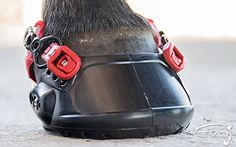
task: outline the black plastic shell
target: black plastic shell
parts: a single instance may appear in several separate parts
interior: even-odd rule
[[[121,55],[92,57],[82,58],[82,67],[76,76],[72,79],[68,81],[64,81],[54,76],[48,69],[39,69],[35,68],[37,75],[37,85],[30,93],[30,100],[35,99],[31,97],[35,96],[39,99],[40,107],[37,111],[34,105],[32,105],[36,113],[43,123],[45,128],[57,131],[67,136],[73,134],[77,136],[89,138],[114,138],[141,137],[171,134],[181,132],[189,125],[193,115],[193,107],[186,89],[180,78],[175,72],[171,70],[165,62],[162,56],[158,54],[137,54],[135,55]]]

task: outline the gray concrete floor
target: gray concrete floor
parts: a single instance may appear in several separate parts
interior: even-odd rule
[[[107,147],[114,146],[121,147],[132,146],[141,147],[145,146],[149,147],[160,146],[175,146],[179,147],[188,146],[215,146],[219,147],[223,146],[223,138],[214,138],[210,137],[202,138],[197,135],[196,128],[209,123],[219,123],[233,126],[233,139],[230,146],[236,146],[236,88],[236,42],[226,43],[220,42],[216,43],[212,42],[197,43],[177,43],[178,45],[185,54],[188,62],[187,68],[181,74],[186,84],[190,91],[192,100],[195,107],[195,112],[194,117],[190,126],[184,133],[175,135],[141,139],[107,140],[95,140],[83,139],[65,138],[55,134],[49,133],[43,130],[41,126],[41,122],[37,119],[30,106],[28,99],[28,93],[31,88],[31,82],[27,79],[24,66],[24,51],[23,47],[9,48],[0,48],[0,75],[1,79],[0,90],[0,147],[50,147],[62,147],[66,146],[69,147],[78,146],[82,147],[93,146],[98,146]]]

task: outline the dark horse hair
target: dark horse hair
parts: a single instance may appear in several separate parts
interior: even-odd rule
[[[102,30],[110,28],[125,26],[131,29],[137,28],[142,29],[148,28],[144,18],[141,16],[133,12],[125,0],[58,0],[45,0],[44,4],[43,13],[43,18],[46,23],[47,28],[46,33],[55,35],[63,37],[62,38],[81,33],[92,31]]]
[[[150,33],[150,28],[146,21],[146,19],[140,15],[134,12],[129,6],[126,0],[44,0],[43,5],[43,19],[46,24],[45,31],[46,35],[52,35],[59,36],[63,41],[68,40],[68,38],[73,38],[73,36],[77,36],[79,34],[87,34],[91,32],[94,32],[110,30],[116,30],[120,28],[125,28],[126,30],[122,32],[127,32],[144,31],[149,31]],[[109,34],[112,36],[112,33]]]

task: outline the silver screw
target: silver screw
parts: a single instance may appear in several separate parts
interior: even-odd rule
[[[64,66],[66,66],[68,63],[68,61],[66,60],[64,60],[60,63]]]

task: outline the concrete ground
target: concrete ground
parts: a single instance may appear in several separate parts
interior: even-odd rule
[[[148,146],[146,147],[165,146],[169,147],[198,146],[207,146],[222,147],[224,138],[219,137],[211,137],[211,135],[203,137],[199,137],[197,133],[196,128],[209,123],[218,123],[233,126],[232,133],[232,141],[229,146],[236,146],[236,64],[236,41],[226,43],[224,42],[198,42],[186,43],[176,42],[187,58],[187,68],[181,73],[184,80],[191,93],[191,98],[195,107],[195,112],[194,117],[190,126],[184,133],[175,135],[141,139],[107,140],[97,140],[83,139],[65,138],[53,133],[49,133],[43,130],[41,123],[31,109],[28,98],[28,93],[31,88],[31,81],[27,79],[24,64],[24,47],[0,48],[0,75],[1,79],[0,90],[0,147],[72,147],[76,146],[83,147],[95,146],[108,147],[112,146],[123,147],[132,146],[139,147]]]

